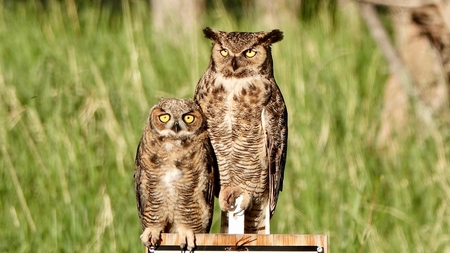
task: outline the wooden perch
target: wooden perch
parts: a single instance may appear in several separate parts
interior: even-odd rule
[[[225,252],[234,251],[250,251],[257,248],[259,252],[269,252],[284,251],[288,250],[292,252],[307,252],[328,253],[328,239],[326,235],[305,235],[273,234],[269,235],[247,234],[238,235],[234,234],[196,234],[196,244],[197,246],[194,252],[205,251]],[[154,250],[155,253],[160,252],[170,252],[168,251],[180,252],[179,244],[184,238],[180,238],[178,234],[173,234],[163,233],[161,236],[161,245]]]

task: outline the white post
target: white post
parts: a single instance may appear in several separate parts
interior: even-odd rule
[[[266,206],[265,211],[265,234],[270,234],[270,209],[269,204],[270,206],[270,201],[269,201]]]
[[[233,211],[228,213],[228,234],[244,234],[244,232],[245,210],[241,210],[240,208],[243,198],[241,194],[236,200],[235,205],[236,203],[236,209]]]

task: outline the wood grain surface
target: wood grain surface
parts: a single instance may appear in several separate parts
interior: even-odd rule
[[[199,246],[216,246],[214,245],[228,246],[232,247],[244,244],[247,246],[319,246],[323,248],[324,252],[328,252],[328,240],[327,235],[312,235],[290,234],[272,234],[268,235],[248,234],[196,234],[196,245]],[[176,234],[163,233],[161,236],[161,246],[178,245],[180,244],[181,238]]]

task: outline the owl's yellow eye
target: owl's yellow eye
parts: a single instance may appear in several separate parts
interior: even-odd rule
[[[187,123],[188,123],[188,124],[193,122],[195,118],[195,116],[188,114],[183,116],[183,120]]]
[[[167,123],[170,119],[170,115],[168,114],[163,114],[159,116],[159,120],[164,123]]]
[[[228,55],[228,51],[226,49],[222,49],[220,52],[220,54],[224,57],[226,57]]]
[[[251,58],[255,56],[256,54],[256,52],[254,50],[250,49],[246,51],[245,52],[245,56],[249,58]]]

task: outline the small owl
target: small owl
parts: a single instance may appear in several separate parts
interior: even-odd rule
[[[200,108],[192,100],[180,99],[163,99],[151,109],[138,148],[135,161],[135,174],[134,172],[137,207],[142,226],[143,232],[140,239],[147,247],[159,245],[161,233],[177,233],[186,240],[187,248],[190,252],[195,246],[195,233],[204,233],[209,232],[212,220],[214,201],[214,167],[216,163],[206,128],[206,122]],[[186,244],[182,243],[180,247],[184,249]]]
[[[218,31],[207,28],[203,30],[206,37],[212,41],[212,52],[209,66],[197,85],[194,99],[199,104],[207,119],[209,135],[217,158],[220,182],[219,204],[223,212],[234,212],[245,214],[244,233],[270,233],[269,220],[272,216],[276,206],[279,193],[282,189],[287,147],[287,110],[281,92],[275,81],[273,73],[273,62],[271,54],[271,45],[283,39],[282,31],[274,30],[267,32],[228,32]],[[235,201],[242,195],[242,201],[238,206]]]

